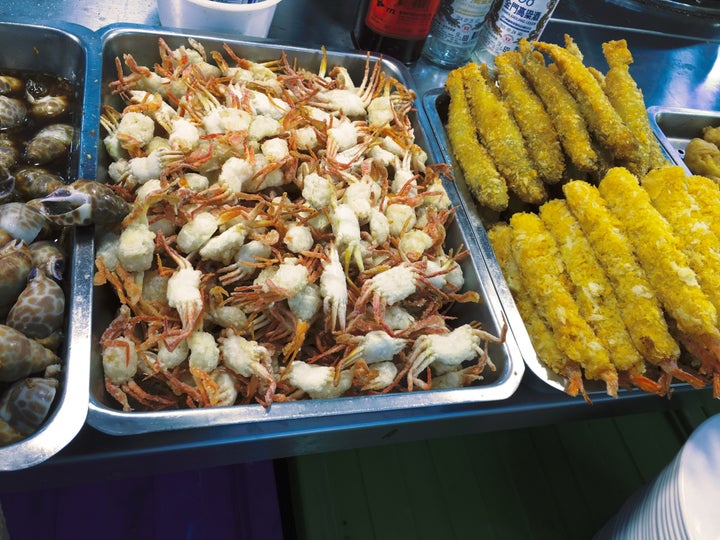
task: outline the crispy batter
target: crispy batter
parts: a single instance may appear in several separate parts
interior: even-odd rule
[[[485,147],[481,145],[476,136],[472,118],[466,98],[461,71],[456,70],[449,72],[446,83],[446,90],[450,97],[448,112],[447,133],[451,148],[464,176],[465,181],[470,191],[480,204],[498,212],[507,208],[509,198],[507,185],[499,173]]]
[[[597,165],[598,157],[592,147],[590,135],[585,121],[574,98],[567,90],[558,76],[550,71],[545,65],[542,54],[532,51],[530,44],[525,40],[521,40],[520,49],[524,62],[524,69],[525,75],[544,104],[553,121],[562,145],[570,160],[576,167],[585,172],[593,171]]]
[[[599,190],[614,215],[620,219],[637,257],[666,312],[675,319],[679,331],[699,341],[708,349],[720,351],[720,331],[717,327],[717,311],[698,283],[696,274],[690,266],[687,258],[680,248],[678,240],[669,224],[651,204],[649,195],[640,186],[637,179],[626,169],[617,167],[610,170],[599,184]]]
[[[595,187],[583,181],[573,181],[562,186],[570,209],[575,216],[603,267],[615,290],[621,315],[636,347],[647,361],[655,365],[660,365],[677,361],[680,354],[679,346],[670,334],[660,304],[651,287],[644,272],[633,255],[632,248],[618,220],[609,210]]]
[[[695,137],[688,142],[685,148],[684,161],[689,170],[694,174],[701,175],[709,178],[716,182],[720,182],[720,149],[713,143],[697,137]]]
[[[575,290],[574,296],[582,316],[586,319],[608,351],[613,363],[620,372],[633,370],[641,374],[644,370],[644,360],[634,344],[621,317],[616,296],[611,284],[577,221],[571,212],[565,200],[556,199],[544,204],[540,209],[540,217],[557,242],[562,258]]]
[[[513,233],[512,228],[506,223],[502,222],[494,225],[488,232],[488,237],[519,312],[527,329],[530,338],[539,360],[557,374],[566,378],[568,382],[565,391],[574,397],[580,392],[584,393],[581,370],[579,364],[570,360],[558,347],[552,331],[547,322],[537,311],[527,289],[523,286],[519,268],[512,254],[512,241]]]
[[[604,90],[613,106],[638,141],[638,150],[634,159],[630,160],[628,167],[632,172],[638,175],[645,174],[649,169],[669,165],[650,126],[644,98],[642,92],[630,74],[629,66],[633,61],[633,57],[627,46],[626,39],[604,42],[601,47],[610,68],[605,77]]]
[[[608,395],[617,395],[617,373],[609,358],[607,351],[586,321],[582,317],[567,284],[569,280],[566,274],[556,243],[537,215],[523,212],[514,214],[509,221],[513,231],[512,252],[520,270],[523,284],[529,292],[539,313],[547,320],[553,331],[558,347],[573,361],[580,363],[587,378],[606,381]]]
[[[545,201],[547,196],[543,183],[530,160],[520,131],[505,104],[497,98],[480,72],[479,65],[470,63],[460,69],[462,73],[471,110],[480,140],[486,147],[498,169],[505,179],[509,187],[522,201],[533,204],[539,204]]]
[[[495,56],[498,83],[504,99],[509,106],[520,130],[525,139],[527,149],[542,179],[547,183],[557,183],[562,179],[565,168],[565,162],[558,136],[551,119],[539,97],[535,94],[522,73],[522,61],[520,55],[517,51],[509,51]]]
[[[687,177],[683,168],[675,166],[650,171],[641,181],[642,187],[647,191],[654,206],[670,224],[679,241],[679,246],[688,259],[691,268],[695,271],[699,284],[719,313],[720,311],[720,239],[709,227],[688,189]]]
[[[717,183],[706,177],[697,175],[692,175],[687,178],[688,186],[688,190],[698,206],[700,211],[711,230],[720,238],[720,188]]]
[[[564,82],[570,93],[574,96],[591,131],[603,145],[611,149],[617,159],[628,160],[632,159],[638,147],[638,143],[630,130],[625,124],[610,102],[597,79],[579,59],[565,48],[557,45],[544,42],[534,42],[535,47],[542,52],[547,54],[553,59]]]

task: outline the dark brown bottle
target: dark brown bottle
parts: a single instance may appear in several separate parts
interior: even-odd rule
[[[440,0],[371,0],[362,4],[358,11],[358,18],[353,34],[353,38],[356,48],[378,52],[395,58],[406,64],[410,64],[416,61],[420,56],[431,27],[432,20],[440,4]]]

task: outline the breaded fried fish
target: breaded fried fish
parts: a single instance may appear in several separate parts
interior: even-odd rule
[[[610,102],[597,79],[577,57],[566,49],[558,45],[544,42],[533,42],[536,49],[550,56],[557,66],[564,83],[576,100],[591,131],[603,145],[612,150],[614,156],[621,160],[632,160],[637,150],[638,144],[634,136]]]
[[[516,123],[506,105],[498,99],[481,73],[478,65],[472,62],[459,69],[462,73],[470,107],[480,141],[485,145],[494,162],[510,188],[522,201],[533,204],[539,204],[545,201],[547,197],[544,185],[532,163],[525,147],[522,135]]]
[[[468,188],[479,204],[499,212],[507,208],[509,198],[507,185],[497,170],[488,152],[477,139],[472,116],[467,101],[461,71],[453,70],[448,75],[445,87],[450,99],[448,109],[447,133],[451,149],[461,169]]]
[[[516,51],[509,51],[497,55],[494,62],[496,67],[498,83],[504,100],[509,106],[520,130],[524,137],[529,154],[535,165],[542,179],[547,183],[557,183],[562,179],[565,168],[565,160],[556,130],[541,100],[533,91],[522,72],[522,60],[520,54]]]

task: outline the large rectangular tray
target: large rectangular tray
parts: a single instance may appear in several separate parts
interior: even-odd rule
[[[22,441],[0,448],[0,471],[24,469],[44,461],[59,451],[73,439],[84,424],[87,414],[90,346],[90,324],[89,307],[91,302],[93,258],[92,233],[84,228],[72,232],[72,251],[66,264],[65,282],[66,300],[66,324],[64,330],[64,346],[60,353],[63,363],[60,388],[51,415],[39,431]],[[78,25],[57,23],[52,27],[30,22],[18,21],[14,22],[0,22],[0,67],[49,73],[70,80],[76,88],[73,116],[80,121],[80,133],[73,144],[71,161],[69,169],[70,176],[92,178],[95,173],[95,150],[87,136],[95,127],[92,116],[83,115],[83,111],[94,111],[97,107],[97,95],[94,91],[95,65],[94,45],[95,35],[87,29]]]
[[[648,108],[649,119],[652,128],[667,155],[674,163],[683,167],[690,173],[684,162],[684,156],[685,148],[691,139],[697,137],[702,137],[702,129],[707,126],[717,127],[720,123],[720,112],[674,107],[653,106]]]
[[[111,303],[104,302],[101,294],[97,294],[93,312],[93,337],[88,424],[106,433],[119,435],[252,422],[287,422],[290,430],[293,419],[336,416],[355,419],[359,423],[367,420],[369,414],[423,408],[437,414],[444,406],[506,399],[516,391],[525,370],[517,345],[510,333],[504,345],[491,346],[490,354],[497,368],[497,372],[484,374],[485,378],[474,386],[456,389],[304,401],[275,403],[267,409],[258,404],[204,409],[151,412],[123,412],[116,407],[104,389],[98,338],[114,314]],[[186,45],[189,36],[201,43],[207,51],[220,50],[225,42],[240,56],[257,62],[277,58],[283,50],[291,61],[310,69],[319,69],[322,58],[322,51],[266,42],[241,41],[210,34],[189,34],[184,32],[133,25],[111,25],[101,34],[102,84],[101,103],[118,105],[117,97],[110,94],[106,84],[117,76],[114,60],[129,52],[141,66],[157,62],[158,38],[162,37],[171,48]],[[455,220],[447,232],[447,246],[470,248],[473,255],[464,259],[463,264],[467,288],[477,291],[483,300],[478,304],[457,306],[453,311],[459,325],[471,319],[480,321],[485,329],[496,334],[501,330],[503,322],[501,304],[475,240],[465,213],[459,209]],[[367,57],[363,54],[327,51],[328,70],[337,65],[346,66],[354,80],[361,80]],[[426,117],[419,114],[414,116],[415,141],[428,152],[431,163],[442,159],[427,137]],[[383,69],[390,75],[412,88],[414,84],[406,67],[386,57],[382,62]],[[107,160],[98,133],[99,148],[98,180],[106,179]],[[445,186],[454,205],[459,205],[459,197],[452,182],[446,181]]]

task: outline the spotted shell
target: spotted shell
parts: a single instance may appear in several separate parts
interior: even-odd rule
[[[37,431],[47,417],[57,393],[58,382],[55,378],[31,377],[17,381],[9,387],[0,400],[0,418],[23,436],[28,436]]]
[[[74,127],[68,124],[59,123],[47,126],[41,129],[28,143],[25,152],[25,159],[30,163],[37,165],[45,164],[67,153],[73,140]]]
[[[17,93],[21,91],[24,87],[24,83],[22,79],[9,75],[0,75],[0,94],[6,94]]]
[[[28,281],[26,286],[18,296],[17,300],[8,313],[6,324],[11,327],[21,332],[27,337],[35,339],[44,339],[57,332],[61,329],[63,323],[65,306],[65,295],[59,284],[38,268],[33,268],[28,275]],[[48,265],[52,265],[51,261]]]
[[[67,186],[59,189],[41,200],[42,210],[47,219],[61,226],[88,225],[92,223],[100,225],[111,225],[120,222],[129,212],[131,207],[129,203],[122,198],[106,185],[95,181],[80,179]]]
[[[65,185],[65,183],[61,177],[41,167],[31,166],[15,170],[15,189],[24,200],[27,200],[44,197]]]
[[[54,352],[15,329],[0,323],[0,381],[7,382],[13,382],[35,373],[41,373],[49,366],[60,363],[60,359]]]
[[[18,240],[14,240],[0,248],[0,317],[4,317],[19,295],[25,287],[29,273],[32,268],[32,257],[31,252],[28,246],[24,241]]]
[[[45,218],[42,213],[34,208],[30,205],[19,202],[8,202],[0,205],[0,227],[9,233],[15,238],[24,240],[28,244],[35,240],[45,224]]]
[[[15,98],[11,98],[4,95],[0,95],[0,129],[6,129],[16,127],[22,124],[25,120],[27,113],[27,109],[24,103],[20,100]]]

